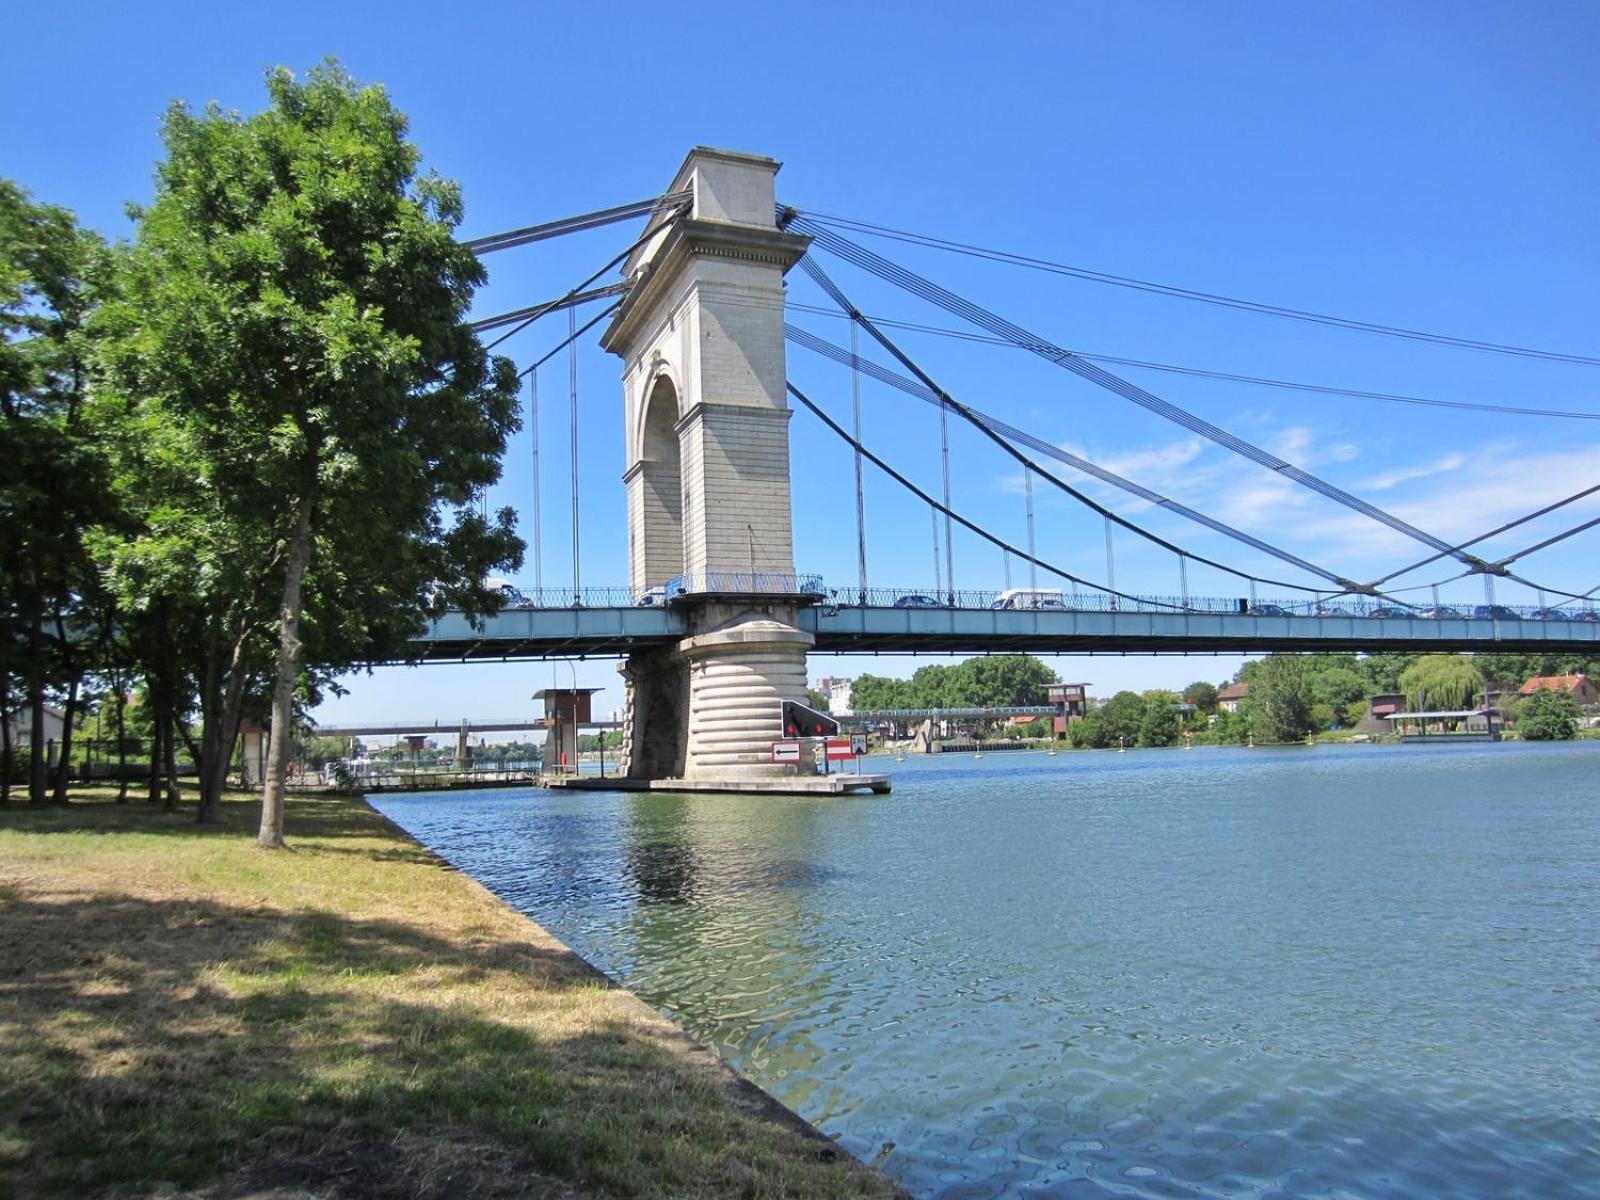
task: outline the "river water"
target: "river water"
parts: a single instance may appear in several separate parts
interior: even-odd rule
[[[920,1197],[1600,1197],[1600,742],[1553,745],[1372,746],[939,757],[865,764],[895,773],[893,795],[844,799],[493,792],[378,797],[383,812],[705,1041],[747,1075],[864,1159],[874,1159]]]

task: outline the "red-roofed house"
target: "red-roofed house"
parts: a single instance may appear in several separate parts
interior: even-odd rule
[[[1227,712],[1232,713],[1236,711],[1240,702],[1248,695],[1248,684],[1240,682],[1231,684],[1219,690],[1217,697],[1218,707]]]
[[[1540,691],[1547,691],[1571,694],[1580,706],[1589,706],[1600,704],[1600,690],[1582,673],[1571,675],[1533,677],[1524,682],[1520,690],[1520,695],[1525,697]]]

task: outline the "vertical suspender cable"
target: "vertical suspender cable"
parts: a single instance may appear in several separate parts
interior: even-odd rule
[[[571,477],[572,541],[574,604],[581,605],[580,536],[579,513],[579,475],[578,370],[575,308],[569,308],[569,350]]]
[[[1189,607],[1189,592],[1187,578],[1186,556],[1180,553],[1178,559],[1180,578],[1181,599],[1185,612]]]
[[[1027,547],[1030,558],[1029,567],[1029,589],[1037,592],[1037,566],[1032,560],[1036,553],[1032,469],[1024,468],[1024,486],[1026,510],[1027,540]]]
[[[855,492],[858,553],[858,569],[859,603],[865,605],[867,597],[867,555],[864,517],[863,460],[860,445],[862,441],[860,393],[860,375],[858,363],[858,324],[852,319],[850,329],[851,339],[853,432],[857,445],[854,451]]]
[[[1108,516],[1105,520],[1105,540],[1108,590],[1115,591],[1116,586],[1114,568],[1113,537],[1113,529],[1111,520]],[[1115,608],[1115,599],[1111,603]]]
[[[541,492],[539,406],[537,369],[530,372],[530,417],[532,473],[532,540],[534,587],[536,598],[542,593],[542,500]]]
[[[1002,546],[1003,570],[1004,588],[1009,591],[1011,588],[1011,575],[1010,552]]]
[[[952,523],[949,513],[951,505],[950,460],[949,450],[948,407],[940,405],[943,504],[945,509],[944,536],[945,565],[947,601],[954,605]]]
[[[939,542],[940,533],[939,524],[939,514],[937,509],[930,507],[930,515],[932,522],[933,576],[934,589],[937,594],[941,581],[941,562]]]

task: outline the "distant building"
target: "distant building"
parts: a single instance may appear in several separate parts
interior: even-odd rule
[[[1580,706],[1586,707],[1600,704],[1600,691],[1584,673],[1570,675],[1533,677],[1524,682],[1520,689],[1520,696],[1526,697],[1542,691],[1570,694]]]
[[[853,711],[852,702],[853,680],[848,678],[826,677],[818,680],[815,686],[817,691],[827,698],[830,715],[839,716],[850,715]]]
[[[1086,714],[1088,706],[1087,689],[1090,685],[1085,682],[1049,684],[1047,695],[1048,703],[1056,707],[1057,711],[1052,718],[1052,729],[1055,734],[1064,734],[1072,721],[1080,719]]]
[[[1248,684],[1240,682],[1231,684],[1219,690],[1217,697],[1218,708],[1231,714],[1236,712],[1240,702],[1248,696]]]
[[[1369,714],[1372,719],[1380,721],[1404,710],[1405,706],[1405,698],[1403,693],[1381,693],[1371,696],[1369,703]]]
[[[14,749],[31,744],[32,728],[31,708],[23,706],[11,714],[8,719],[11,730],[11,739]],[[58,745],[62,739],[64,730],[64,711],[52,705],[46,703],[43,707],[43,728],[44,740],[47,746]]]

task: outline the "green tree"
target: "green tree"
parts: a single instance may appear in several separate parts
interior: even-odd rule
[[[435,176],[421,176],[404,117],[379,87],[362,87],[330,62],[298,81],[282,68],[268,74],[268,110],[245,119],[212,106],[201,115],[175,104],[165,118],[155,201],[139,215],[137,240],[106,320],[108,373],[126,426],[152,434],[153,480],[138,462],[125,463],[129,489],[145,494],[146,535],[118,557],[124,574],[163,574],[203,628],[204,779],[217,787],[249,681],[260,668],[258,637],[271,633],[271,747],[259,842],[282,845],[284,785],[296,696],[307,657],[325,670],[359,658],[417,628],[425,607],[457,601],[478,612],[493,608],[480,580],[521,561],[509,509],[481,520],[472,501],[499,476],[499,456],[517,423],[515,371],[506,359],[490,359],[464,319],[484,268],[454,237],[463,210],[457,187]],[[429,601],[434,579],[451,585]]]
[[[1467,708],[1484,687],[1484,676],[1473,660],[1463,655],[1435,654],[1420,657],[1401,674],[1399,681],[1409,707],[1419,710],[1455,710]]]
[[[863,674],[854,680],[852,686],[852,708],[858,711],[880,711],[910,708],[908,681],[869,674]]]
[[[1183,699],[1193,705],[1199,713],[1210,714],[1216,711],[1218,704],[1218,689],[1214,684],[1204,681],[1196,681],[1183,690]]]
[[[1287,742],[1301,740],[1314,729],[1312,710],[1314,700],[1303,656],[1292,654],[1273,654],[1255,664],[1250,681],[1251,720],[1257,737],[1268,742]]]
[[[1178,713],[1173,709],[1174,698],[1168,693],[1162,696],[1146,699],[1140,719],[1137,736],[1137,744],[1146,747],[1163,747],[1176,744],[1181,732],[1181,722]]]
[[[46,803],[44,708],[48,689],[65,686],[68,739],[77,713],[80,684],[88,664],[81,641],[105,624],[96,610],[102,597],[83,541],[86,530],[109,516],[102,454],[83,418],[90,380],[88,320],[102,292],[108,255],[99,237],[78,227],[72,214],[59,206],[37,203],[14,182],[0,179],[0,465],[0,718],[23,707],[13,701],[13,680],[19,682],[30,719],[29,796],[33,803]],[[12,764],[9,722],[0,720],[6,731],[0,749],[0,803],[8,801]],[[64,747],[53,799],[64,804],[68,754]]]
[[[1047,702],[1049,686],[1059,681],[1057,675],[1038,659],[1030,655],[997,655],[971,659],[959,666],[970,678],[970,691],[977,705],[983,707],[1041,706]]]
[[[1125,690],[1117,693],[1098,711],[1101,719],[1103,745],[1136,744],[1145,713],[1146,703],[1143,697],[1133,692]]]
[[[1525,740],[1569,740],[1576,737],[1579,723],[1579,711],[1575,700],[1569,693],[1540,690],[1522,700],[1517,710],[1517,730]]]

